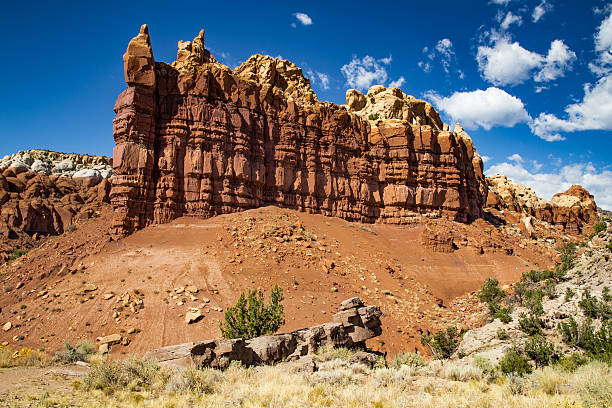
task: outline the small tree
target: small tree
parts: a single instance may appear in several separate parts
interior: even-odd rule
[[[452,326],[443,331],[437,332],[432,336],[428,334],[421,336],[421,342],[422,344],[429,347],[434,356],[439,359],[449,359],[459,346],[460,341],[463,333],[459,332],[457,328]]]
[[[284,299],[282,289],[276,284],[271,291],[269,304],[265,304],[264,293],[260,290],[249,290],[247,297],[243,292],[234,307],[229,307],[225,313],[225,322],[219,324],[223,337],[232,339],[237,338],[249,339],[266,334],[274,334],[285,322],[284,307],[281,303]]]

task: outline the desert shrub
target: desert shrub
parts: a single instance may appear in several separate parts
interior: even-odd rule
[[[608,286],[604,286],[602,290],[602,299],[603,301],[608,303],[612,301],[612,296],[610,293],[610,289]]]
[[[505,292],[500,288],[498,280],[492,277],[488,277],[485,281],[478,295],[481,301],[488,303],[493,302],[499,302],[505,296]]]
[[[506,376],[507,380],[508,390],[511,395],[527,395],[531,387],[529,381],[520,375],[512,373]]]
[[[497,310],[493,313],[492,317],[495,319],[498,319],[504,323],[509,323],[513,320],[511,314],[513,309],[512,306],[504,307],[499,306]]]
[[[506,375],[515,375],[522,376],[531,373],[533,369],[530,362],[528,357],[524,354],[522,350],[515,346],[505,353],[501,360],[500,359],[498,367],[500,372]]]
[[[22,249],[15,249],[12,254],[8,257],[7,262],[10,262],[19,258],[24,255],[28,252],[28,250]]]
[[[225,323],[219,322],[219,324],[223,338],[240,338],[249,339],[266,334],[274,334],[284,323],[284,306],[280,303],[284,300],[282,289],[276,284],[271,291],[269,304],[265,304],[264,296],[261,290],[251,290],[246,297],[243,292],[234,307],[229,307],[225,313]]]
[[[389,362],[389,367],[398,369],[402,366],[421,367],[425,366],[426,362],[420,354],[407,352],[396,355],[394,359]]]
[[[508,336],[506,331],[504,328],[500,327],[497,331],[497,338],[500,340],[504,340],[508,338]]]
[[[57,352],[56,356],[59,361],[65,363],[73,363],[77,361],[86,361],[88,357],[96,352],[95,345],[91,342],[87,340],[81,339],[77,343],[75,347],[71,346],[68,342],[64,342],[63,349],[61,352]]]
[[[587,288],[582,294],[581,299],[578,304],[583,311],[585,315],[591,318],[597,319],[601,319],[605,321],[612,318],[612,306],[607,303],[609,302],[598,300],[595,296],[591,296],[590,292]]]
[[[188,392],[196,394],[209,394],[214,392],[215,388],[215,384],[219,382],[221,378],[221,374],[218,370],[210,369],[199,369],[194,367],[190,367],[185,370],[180,372],[176,372],[170,379],[166,387],[167,392],[182,393]]]
[[[448,359],[457,350],[462,335],[455,326],[450,326],[446,330],[435,333],[433,336],[429,335],[424,335],[420,338],[422,344],[429,347],[434,356],[439,359]]]
[[[612,252],[612,241],[608,243],[606,247],[608,250]]]
[[[528,335],[530,336],[542,334],[542,330],[543,324],[542,320],[538,317],[531,314],[521,313],[519,320],[519,328]]]
[[[19,367],[40,367],[48,365],[52,360],[43,350],[35,350],[25,347],[24,347],[14,352],[10,347],[0,346],[0,368]]]
[[[605,221],[600,221],[594,225],[594,234],[598,234],[599,233],[607,230],[607,226]]]
[[[377,113],[371,113],[368,117],[369,120],[378,120],[379,118],[379,114]]]
[[[168,375],[156,362],[150,360],[144,361],[135,356],[131,356],[120,362],[114,361],[106,361],[94,364],[83,379],[82,385],[85,390],[104,390],[111,393],[120,388],[129,387],[132,392],[143,388],[148,388],[157,381],[164,383],[167,381]]]
[[[526,291],[522,302],[523,306],[527,308],[532,315],[537,316],[541,316],[544,311],[542,303],[543,298],[545,294],[543,290],[538,288],[533,290],[531,289]]]
[[[567,302],[571,300],[575,295],[575,291],[574,291],[569,287],[566,288],[565,297],[565,301]]]
[[[561,262],[556,267],[556,273],[559,279],[564,277],[566,272],[570,270],[574,266],[575,254],[577,248],[577,244],[573,243],[567,243],[564,247],[560,248],[560,258]]]
[[[532,337],[526,341],[524,348],[525,354],[534,361],[536,367],[541,367],[550,365],[559,361],[561,354],[559,350],[555,346],[555,345],[549,342],[542,336],[537,335]]]
[[[612,321],[603,322],[601,326],[597,332],[593,326],[592,320],[588,318],[579,326],[573,317],[570,317],[567,322],[563,322],[559,323],[558,328],[565,343],[572,346],[577,347],[585,351],[589,357],[603,361],[612,362]]]
[[[498,374],[497,370],[493,365],[490,360],[485,357],[481,356],[475,356],[472,361],[472,366],[476,367],[481,371],[483,376],[489,381],[496,379]]]
[[[564,370],[569,372],[573,372],[579,367],[585,364],[590,360],[581,353],[575,352],[570,354],[567,354],[560,358],[557,364],[557,366]]]
[[[336,359],[340,359],[345,361],[349,361],[355,354],[355,350],[345,347],[334,347],[330,345],[323,345],[316,350],[316,354],[324,361],[328,361]]]
[[[546,367],[540,370],[539,370],[534,373],[534,379],[538,389],[544,392],[545,394],[552,395],[560,393],[560,389],[563,385],[567,384],[567,373],[564,372],[553,367]]]
[[[77,227],[75,225],[71,224],[70,224],[66,227],[65,232],[70,233],[76,231]]]

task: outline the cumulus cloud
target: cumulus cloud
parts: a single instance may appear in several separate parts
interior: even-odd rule
[[[507,161],[508,160],[512,161],[516,163],[520,163],[524,161],[522,157],[517,153],[507,157]]]
[[[553,41],[540,71],[535,74],[534,80],[538,82],[550,82],[560,77],[564,76],[565,72],[571,69],[573,63],[576,59],[576,54],[569,49],[570,48],[559,39]]]
[[[314,24],[311,18],[308,14],[301,12],[297,12],[293,14],[293,15],[302,25],[307,26]],[[296,23],[292,23],[291,25],[295,28],[296,27]]]
[[[481,127],[488,130],[495,126],[513,127],[518,123],[529,123],[531,119],[521,99],[511,95],[501,89],[494,87],[490,87],[485,90],[477,90],[469,92],[456,92],[445,98],[432,91],[426,92],[424,96],[435,104],[438,109],[444,112],[454,120],[460,122],[465,128],[474,129]]]
[[[542,113],[535,119],[531,125],[532,132],[545,140],[550,141],[563,140],[564,138],[557,132],[572,132],[586,130],[612,130],[612,74],[602,78],[594,85],[586,84],[584,88],[585,94],[581,102],[568,105],[565,109],[566,115],[565,119],[560,118],[553,114],[547,113]]]
[[[522,19],[520,16],[516,15],[511,12],[507,12],[504,18],[502,20],[501,18],[501,14],[499,19],[500,23],[500,28],[504,31],[508,30],[512,24],[517,24],[515,25],[520,26],[522,23]]]
[[[595,50],[598,54],[598,57],[596,61],[590,63],[589,66],[592,72],[598,75],[604,75],[609,74],[612,70],[612,11],[611,11],[607,18],[603,20],[594,36]]]
[[[405,78],[402,76],[396,80],[389,82],[389,86],[392,87],[402,87],[405,82]]]
[[[498,5],[506,5],[512,0],[491,0],[491,3]]]
[[[541,166],[536,166],[532,169],[527,169],[521,162],[503,162],[489,167],[485,172],[488,177],[497,174],[503,174],[514,181],[532,188],[541,197],[550,200],[554,194],[566,191],[572,184],[579,184],[588,190],[595,198],[597,204],[604,209],[612,210],[612,189],[608,188],[612,185],[612,170],[598,170],[590,163],[578,163],[570,164],[548,172],[540,172]]]
[[[484,164],[485,163],[486,163],[490,161],[491,159],[492,158],[486,155],[482,155],[481,158]]]
[[[495,85],[516,85],[524,82],[529,79],[535,70],[534,79],[539,82],[551,81],[564,75],[566,71],[570,69],[577,56],[560,40],[553,40],[546,56],[525,49],[517,42],[512,42],[508,35],[494,35],[492,46],[479,45],[476,57],[481,74],[484,79]]]
[[[545,0],[543,0],[540,4],[535,7],[532,13],[532,22],[537,23],[546,13],[550,12],[553,8],[554,7]]]
[[[432,48],[426,47],[423,48],[423,53],[429,61],[420,61],[416,64],[425,72],[430,72],[432,68],[432,63],[438,59],[445,73],[449,74],[454,70],[462,80],[465,74],[459,69],[452,68],[457,64],[456,54],[451,40],[447,38],[443,38],[436,43]]]
[[[347,84],[355,89],[366,90],[371,86],[377,84],[384,85],[388,79],[388,75],[386,67],[392,62],[392,56],[378,59],[367,55],[360,59],[354,55],[349,63],[341,66],[341,72],[346,79]],[[406,81],[402,76],[396,80],[390,82],[389,86],[400,86]],[[391,85],[393,84],[400,84],[398,85]]]

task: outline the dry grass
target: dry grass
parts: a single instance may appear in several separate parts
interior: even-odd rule
[[[425,366],[403,365],[373,369],[339,358],[340,354],[319,363],[319,370],[313,373],[295,372],[281,365],[246,368],[234,364],[224,371],[192,368],[179,372],[141,363],[133,359],[118,363],[101,364],[90,372],[90,383],[103,384],[97,387],[81,386],[69,395],[46,395],[45,399],[59,406],[68,401],[79,406],[106,407],[144,406],[165,407],[364,407],[390,408],[401,407],[512,407],[516,408],[547,407],[612,407],[612,370],[604,364],[593,362],[573,372],[551,367],[540,370],[525,378],[511,378],[490,376],[490,366],[479,360],[466,364],[432,362]]]
[[[15,351],[8,347],[0,346],[0,368],[19,367],[42,367],[48,365],[52,362],[53,358],[42,351],[34,350],[25,347]]]

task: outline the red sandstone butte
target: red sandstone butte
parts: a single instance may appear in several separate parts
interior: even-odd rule
[[[463,222],[480,217],[487,197],[487,188],[482,171],[482,161],[464,130],[449,131],[431,105],[405,95],[403,119],[386,119],[374,121],[349,111],[348,107],[318,101],[301,69],[288,61],[255,55],[234,70],[217,62],[204,47],[204,30],[192,41],[180,42],[176,61],[171,64],[154,62],[147,26],[143,25],[139,34],[130,41],[123,59],[127,88],[116,100],[114,126],[114,176],[111,197],[115,211],[113,234],[125,235],[153,223],[164,223],[181,216],[207,217],[267,205],[274,205],[358,221],[402,224],[428,217],[444,217]]]

